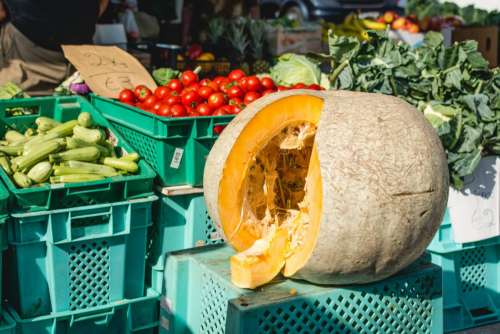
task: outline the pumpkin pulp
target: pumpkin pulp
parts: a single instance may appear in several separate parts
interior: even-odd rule
[[[228,241],[239,253],[231,259],[232,280],[235,285],[245,288],[254,288],[270,281],[282,270],[285,276],[291,276],[306,263],[313,250],[318,235],[321,209],[322,189],[318,156],[314,143],[314,138],[323,103],[320,98],[312,96],[292,96],[277,101],[267,106],[252,119],[241,132],[230,153],[224,170],[219,193],[219,212],[223,229]]]

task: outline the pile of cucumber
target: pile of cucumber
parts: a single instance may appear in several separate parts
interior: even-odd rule
[[[112,144],[106,137],[105,132],[101,127],[95,125],[89,112],[81,112],[76,120],[72,120],[62,123],[47,117],[37,117],[36,122],[36,129],[30,128],[23,133],[13,130],[8,130],[0,144],[0,166],[12,179],[18,187],[25,188],[48,182],[53,183],[67,183],[95,181],[110,177],[135,173],[139,170],[138,163],[139,157],[138,153],[131,153],[118,158]]]

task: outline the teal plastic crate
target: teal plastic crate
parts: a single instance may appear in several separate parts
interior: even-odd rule
[[[0,313],[0,334],[16,334],[16,323],[8,313],[9,312],[5,311]]]
[[[364,285],[330,287],[313,285],[305,282],[286,279],[279,279],[255,291],[236,288],[230,281],[229,257],[235,253],[226,246],[210,246],[169,254],[166,261],[166,290],[165,297],[161,303],[160,320],[160,333],[232,333],[264,333],[346,333],[369,334],[373,333],[396,334],[407,334],[442,333],[441,271],[437,266],[430,264],[415,266],[381,282]]]
[[[454,252],[462,250],[471,249],[491,245],[500,244],[500,236],[479,241],[475,242],[463,243],[458,243],[454,242],[453,232],[451,219],[448,208],[444,217],[439,229],[428,247],[428,250],[433,252],[440,253],[447,253]]]
[[[7,216],[8,214],[8,202],[10,194],[9,193],[7,189],[4,185],[0,179],[0,220]]]
[[[0,317],[1,319],[2,310],[3,293],[2,295],[3,289],[2,290],[3,265],[2,267],[3,262],[2,257],[3,259],[3,253],[7,246],[6,237],[6,225],[8,217],[6,216],[2,216],[4,217],[0,217]],[[0,330],[0,334],[3,334],[1,328]],[[1,182],[0,185],[1,187]]]
[[[217,128],[226,125],[235,117],[231,115],[225,116],[191,117],[187,118],[165,118],[113,100],[92,95],[92,103],[118,130],[123,136],[156,171],[162,186],[190,185],[195,186],[203,186],[203,174],[206,158],[215,141],[218,137]]]
[[[153,194],[153,184],[155,173],[145,161],[141,160],[139,164],[140,170],[137,175],[119,176],[92,182],[65,184],[47,184],[23,189],[16,187],[4,171],[0,169],[0,176],[12,195],[11,208],[20,211],[41,211],[92,204],[105,203],[148,196]],[[23,99],[5,100],[0,101],[0,138],[9,129],[14,129],[23,132],[30,127],[34,127],[36,118],[40,116],[50,117],[60,121],[66,121],[77,118],[78,114],[83,111],[90,112],[96,124],[108,129],[108,135],[116,138],[118,147],[128,152],[132,152],[133,148],[128,144],[114,127],[85,99],[81,97],[74,96],[70,97],[50,97]],[[7,109],[16,107],[25,107],[34,108],[35,112],[31,115],[15,116],[9,116]]]
[[[9,307],[9,311],[14,319],[17,323],[17,330],[16,334],[153,334],[158,332],[159,320],[159,295],[153,291],[149,289],[147,296],[134,299],[129,299],[118,301],[110,305],[99,307],[91,311],[86,310],[80,311],[63,312],[50,315],[37,317],[29,319],[22,319],[13,307]]]
[[[500,244],[467,249],[449,253],[431,253],[432,262],[442,267],[443,275],[444,332],[452,332],[472,328],[500,321]]]
[[[204,199],[203,192],[191,194],[168,196],[160,195],[160,199],[155,203],[154,210],[154,221],[152,231],[152,245],[150,253],[149,263],[151,267],[151,286],[159,292],[163,292],[164,254],[170,252],[196,247],[223,243],[222,235],[218,232],[213,222],[209,217]]]
[[[9,247],[6,253],[6,295],[10,303],[22,318],[26,318],[60,312],[101,307],[122,299],[131,299],[143,296],[145,291],[145,263],[147,236],[147,229],[151,224],[152,202],[158,199],[155,195],[145,198],[120,202],[49,211],[20,214],[13,214],[8,230]]]

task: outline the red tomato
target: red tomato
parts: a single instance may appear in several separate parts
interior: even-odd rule
[[[182,91],[183,87],[183,86],[182,82],[178,79],[172,79],[167,85],[167,86],[171,91],[175,91],[179,93]]]
[[[163,103],[165,102],[157,101],[150,110],[156,114],[158,114],[159,111]]]
[[[146,109],[152,109],[155,104],[158,100],[154,95],[150,95],[144,100],[143,104]]]
[[[189,86],[189,85],[198,81],[198,75],[194,72],[190,70],[187,70],[182,73],[180,78],[183,85],[185,86]]]
[[[197,113],[201,116],[209,116],[212,114],[212,110],[208,104],[206,103],[201,103],[203,104],[199,104],[196,109]]]
[[[316,90],[320,90],[323,88],[320,85],[316,84],[312,84],[307,87],[309,89]]]
[[[232,71],[228,74],[228,76],[229,80],[234,81],[236,81],[246,76],[245,72],[240,69],[236,69]]]
[[[176,95],[171,95],[167,97],[165,101],[167,104],[171,106],[175,104],[181,104],[182,102],[182,100],[180,96]]]
[[[195,117],[200,116],[195,107],[188,106],[184,106],[186,110],[186,115],[189,117]]]
[[[201,87],[199,83],[195,82],[196,83],[193,83],[186,88],[187,90],[198,91]]]
[[[249,91],[251,92],[246,93],[244,99],[244,103],[247,105],[261,97],[261,94],[257,92],[253,91]]]
[[[267,89],[262,92],[262,96],[265,96],[275,92],[275,90],[271,89]]]
[[[161,103],[161,105],[159,109],[156,113],[157,115],[165,117],[169,117],[172,116],[171,111],[171,106],[166,103]]]
[[[187,91],[181,95],[182,103],[184,105],[188,105],[193,106],[198,103],[202,100],[199,94],[195,91]]]
[[[220,93],[214,93],[209,97],[208,101],[208,105],[212,108],[210,109],[215,110],[221,107],[225,104],[226,100],[224,94]]]
[[[171,113],[173,117],[184,117],[188,115],[184,106],[179,104],[176,104],[170,107],[170,109]]]
[[[239,105],[243,104],[243,100],[241,98],[235,97],[236,98],[231,98],[228,103],[230,105]]]
[[[137,99],[138,100],[142,102],[146,100],[148,97],[152,95],[152,93],[150,89],[143,85],[139,85],[135,88],[134,92]]]
[[[268,77],[265,77],[261,79],[261,82],[263,89],[268,90],[270,90],[275,89],[275,85],[273,80],[272,79]]]
[[[216,134],[220,134],[223,130],[226,127],[221,125],[217,125],[213,127],[213,132]]]
[[[234,105],[230,106],[232,107],[232,114],[238,114],[244,109],[244,105],[242,104],[237,104],[239,105]]]
[[[206,87],[204,86],[209,86],[209,85],[212,81],[209,79],[206,78],[199,81],[200,86]]]
[[[217,109],[216,108],[215,112],[213,112],[212,116],[220,116],[225,115],[227,114],[224,108],[221,107]]]
[[[277,91],[285,91],[289,89],[289,88],[285,86],[281,86],[281,85],[277,87]]]
[[[218,84],[211,80],[207,79],[204,79],[200,81],[200,86],[203,87],[209,87],[215,92],[219,90],[219,88]]]
[[[223,111],[227,114],[233,114],[234,112],[234,107],[236,106],[227,105],[223,105],[225,106],[222,106]]]
[[[198,94],[204,99],[208,99],[210,95],[214,93],[214,91],[211,87],[207,86],[203,86],[198,90]]]
[[[293,84],[292,89],[303,89],[308,87],[304,84],[302,83],[298,83],[294,85]]]
[[[244,96],[244,92],[239,86],[235,85],[234,85],[228,89],[227,93],[230,98],[240,98]]]
[[[232,87],[231,82],[227,79],[225,78],[224,80],[220,81],[219,88],[220,91],[226,94],[227,94],[228,90]]]
[[[133,91],[129,89],[123,89],[119,94],[118,98],[120,102],[127,103],[127,102],[132,103],[136,100],[134,99],[136,99]]]
[[[156,99],[162,100],[166,98],[170,93],[170,89],[168,87],[164,86],[161,86],[157,87],[154,93],[154,95],[158,98]]]
[[[247,91],[252,92],[256,92],[260,90],[261,90],[262,86],[260,80],[255,76],[251,76],[247,78]]]
[[[248,78],[247,77],[243,77],[238,80],[238,84],[243,91],[246,92],[248,89],[247,85],[248,81]]]
[[[229,80],[225,77],[221,76],[217,76],[217,77],[213,79],[213,83],[214,81],[219,87],[221,82],[221,81],[225,80]]]

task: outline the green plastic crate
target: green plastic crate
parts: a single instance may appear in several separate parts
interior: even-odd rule
[[[155,173],[142,159],[139,163],[140,170],[138,175],[120,176],[92,182],[65,184],[44,185],[23,189],[17,188],[5,172],[1,169],[0,176],[12,195],[11,208],[20,211],[41,211],[92,204],[105,203],[148,196],[153,194],[153,184]],[[37,117],[42,116],[50,117],[60,121],[66,121],[77,118],[78,114],[83,111],[89,112],[92,116],[95,123],[108,129],[110,136],[114,136],[117,140],[117,146],[128,152],[133,152],[132,148],[97,110],[85,98],[74,96],[76,97],[50,97],[23,99],[5,100],[0,101],[0,138],[10,128],[23,132],[29,127],[33,127]],[[8,116],[7,109],[16,107],[30,107],[37,110],[33,115],[15,116]]]
[[[369,334],[373,333],[396,334],[407,334],[442,333],[441,270],[430,263],[412,268],[383,281],[365,285],[330,287],[314,285],[288,279],[279,279],[255,291],[236,288],[230,281],[229,257],[235,253],[225,246],[210,246],[169,254],[166,261],[166,294],[161,303],[160,320],[160,333],[232,333],[264,333],[344,333]]]
[[[218,232],[214,224],[208,214],[204,199],[203,193],[197,193],[193,194],[167,196],[161,195],[160,200],[155,203],[154,210],[154,221],[152,231],[152,246],[150,254],[149,262],[151,266],[151,284],[152,288],[161,293],[163,288],[164,254],[170,252],[196,247],[223,243],[222,235]]]
[[[203,186],[203,174],[206,158],[218,135],[214,127],[227,125],[235,116],[224,116],[192,117],[186,118],[165,118],[113,100],[92,95],[92,103],[117,129],[122,135],[156,171],[162,186],[190,185],[195,186]]]
[[[433,252],[440,253],[447,253],[454,252],[462,250],[471,249],[491,245],[500,244],[500,236],[479,241],[475,242],[463,243],[458,243],[454,242],[453,232],[451,219],[448,208],[444,217],[439,229],[428,247],[428,250]]]
[[[63,312],[50,315],[37,317],[29,319],[22,319],[13,307],[9,307],[9,311],[17,323],[17,334],[153,334],[158,332],[159,320],[159,295],[153,291],[149,289],[147,296],[134,299],[129,299],[118,301],[110,305],[99,307],[91,311],[79,311]]]
[[[2,292],[3,292],[2,286],[3,268],[2,263],[3,265],[3,253],[6,248],[7,248],[6,235],[6,225],[8,217],[6,216],[2,216],[4,217],[0,217],[0,318],[3,310],[2,307],[3,296]],[[0,330],[0,334],[3,334],[1,328]]]
[[[0,313],[0,334],[16,334],[16,323],[8,313],[9,312],[5,311]]]
[[[472,328],[500,321],[500,244],[496,244],[448,253],[439,253],[431,252],[432,262],[442,267],[443,276],[444,332],[452,332]]]
[[[8,202],[10,194],[9,193],[7,189],[4,185],[0,179],[0,219],[2,219],[8,215]]]
[[[145,198],[120,202],[49,211],[20,214],[12,214],[12,219],[9,223],[8,234],[9,247],[6,254],[6,295],[10,303],[22,318],[26,318],[53,313],[100,307],[125,298],[130,299],[143,296],[145,291],[145,262],[147,238],[147,229],[151,224],[152,202],[158,199],[155,195]]]

